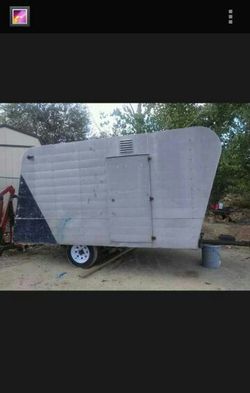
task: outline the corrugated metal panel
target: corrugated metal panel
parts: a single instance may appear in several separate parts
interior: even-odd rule
[[[24,156],[22,167],[22,174],[51,230],[57,242],[63,244],[78,244],[84,242],[89,245],[112,246],[130,246],[132,241],[134,247],[157,247],[196,248],[221,149],[219,139],[213,131],[203,127],[193,127],[189,128],[129,136],[133,143],[133,150],[137,155],[121,154],[120,143],[125,137],[103,138],[99,139],[45,146],[30,149]],[[149,215],[149,202],[146,195],[155,197],[151,204],[152,221]],[[34,154],[34,160],[27,160],[27,154]],[[119,167],[116,172],[115,167],[118,161],[111,161],[119,159]],[[109,200],[114,195],[117,205]],[[107,162],[113,165],[109,172]],[[152,232],[156,239],[151,241]],[[152,159],[147,162],[147,155]],[[149,182],[149,165],[150,167],[150,185]]]

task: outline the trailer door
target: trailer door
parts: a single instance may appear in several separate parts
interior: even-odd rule
[[[107,164],[108,196],[108,212],[109,222],[110,240],[114,242],[126,243],[141,242],[152,242],[152,223],[150,181],[150,172],[148,155],[133,155],[128,156],[110,157],[106,159]]]

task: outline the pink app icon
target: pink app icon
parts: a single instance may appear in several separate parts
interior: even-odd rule
[[[10,7],[10,13],[11,11],[10,18],[10,25],[13,26],[29,26],[29,7]]]

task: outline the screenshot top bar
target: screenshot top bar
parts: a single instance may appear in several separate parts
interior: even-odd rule
[[[40,3],[36,2],[18,1],[18,5],[14,1],[7,4],[0,4],[0,33],[99,33],[133,33],[137,32],[154,33],[237,33],[245,33],[250,32],[250,27],[247,2],[243,6],[221,5],[215,5],[208,3],[197,5],[177,3],[146,3],[142,5],[127,2],[114,4],[110,3],[100,4],[96,3],[74,2],[57,4],[46,1]]]

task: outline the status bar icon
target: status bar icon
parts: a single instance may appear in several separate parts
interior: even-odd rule
[[[19,26],[30,26],[30,7],[28,6],[11,6],[10,9],[10,24],[11,28],[13,26],[21,27]]]

